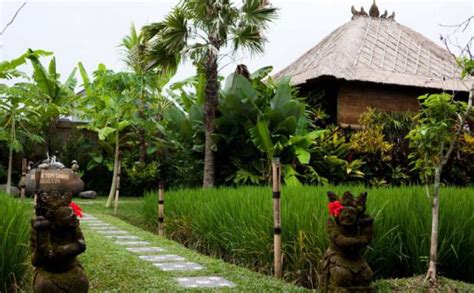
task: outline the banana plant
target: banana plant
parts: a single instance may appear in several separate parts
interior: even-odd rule
[[[299,178],[300,176],[295,167],[308,165],[311,157],[310,148],[315,138],[320,135],[321,131],[311,131],[311,122],[308,117],[306,106],[302,99],[298,98],[288,79],[284,79],[277,83],[268,78],[265,83],[261,81],[267,77],[272,68],[262,68],[247,78],[237,72],[227,78],[219,108],[221,116],[217,121],[218,125],[218,132],[222,134],[221,139],[234,144],[237,140],[240,146],[245,145],[249,148],[256,148],[264,157],[262,170],[264,173],[262,177],[253,177],[249,176],[250,171],[245,169],[239,169],[236,174],[235,180],[245,179],[244,181],[254,182],[259,178],[269,179],[270,171],[270,163],[273,157],[282,157],[285,182],[290,185],[296,185],[300,184]]]
[[[111,142],[114,146],[113,177],[106,207],[110,207],[113,200],[116,188],[116,180],[118,169],[118,164],[120,157],[120,147],[122,143],[126,142],[128,138],[124,130],[133,123],[133,116],[136,110],[136,106],[132,95],[129,90],[133,78],[132,74],[123,72],[117,73],[107,69],[104,64],[100,64],[94,74],[95,79],[91,82],[87,73],[81,62],[78,66],[82,78],[86,95],[81,106],[81,114],[82,118],[90,122],[83,127],[97,133],[99,140],[106,142]]]
[[[31,140],[37,142],[44,142],[41,137],[29,131],[33,119],[39,116],[32,102],[37,90],[32,84],[25,82],[19,82],[12,86],[8,86],[5,84],[0,84],[0,140],[6,141],[9,147],[9,153],[7,177],[7,183],[6,192],[10,194],[13,157],[13,152],[19,152],[23,149],[19,139],[21,137],[27,137]],[[41,50],[29,50],[28,52],[16,58],[9,61],[4,61],[0,62],[0,79],[6,79],[19,78],[28,79],[27,75],[16,68],[25,64],[28,57],[33,56],[39,57],[51,55],[51,53]]]
[[[50,154],[54,153],[56,146],[56,124],[61,115],[66,116],[71,114],[71,110],[76,107],[76,97],[74,90],[77,83],[75,77],[76,69],[75,67],[63,84],[60,80],[60,75],[57,71],[56,64],[56,60],[53,56],[49,63],[48,69],[40,62],[40,57],[46,54],[42,51],[34,51],[29,48],[25,56],[30,62],[33,68],[33,79],[38,90],[38,98],[34,100],[37,104],[37,110],[40,114],[42,118],[43,126],[42,132],[46,142],[46,146]]]
[[[34,124],[38,123],[39,115],[34,106],[31,100],[35,89],[33,85],[28,83],[17,83],[10,87],[4,85],[0,85],[0,140],[6,141],[9,147],[8,167],[7,176],[7,183],[6,192],[10,193],[11,182],[13,164],[13,152],[17,153],[23,150],[20,138],[28,138],[30,141],[40,143],[44,142],[43,138],[30,131]]]

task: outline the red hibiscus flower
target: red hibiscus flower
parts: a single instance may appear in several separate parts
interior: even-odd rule
[[[332,216],[336,217],[340,214],[341,210],[345,207],[338,201],[333,201],[328,204],[329,214]]]
[[[74,202],[71,202],[70,206],[77,217],[78,217],[82,218],[83,216],[82,212],[82,208]]]

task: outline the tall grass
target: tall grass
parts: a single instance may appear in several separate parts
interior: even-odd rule
[[[272,248],[272,200],[270,188],[258,187],[245,187],[236,189],[229,188],[198,190],[184,190],[167,192],[165,201],[166,233],[169,237],[200,251],[269,274],[272,270],[273,255]],[[422,273],[426,270],[429,252],[429,243],[431,216],[430,201],[425,195],[422,187],[368,189],[368,213],[375,218],[375,239],[364,253],[377,277],[403,277]],[[310,287],[317,287],[316,270],[318,263],[328,244],[325,225],[328,217],[326,191],[331,190],[341,195],[346,189],[358,194],[367,189],[362,186],[348,187],[338,186],[336,187],[314,187],[284,188],[282,192],[282,231],[285,279]],[[441,274],[451,278],[474,282],[474,189],[449,187],[442,189],[441,198],[439,253],[439,269]],[[156,215],[157,199],[156,194],[149,194],[145,197],[143,213],[144,221],[154,226],[158,224]]]
[[[27,261],[29,253],[29,248],[28,244],[30,227],[29,222],[31,214],[31,205],[22,202],[4,193],[0,193],[0,292],[14,290],[15,286],[21,282],[28,267]]]

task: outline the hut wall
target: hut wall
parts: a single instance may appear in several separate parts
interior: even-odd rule
[[[337,120],[340,125],[358,125],[359,116],[366,111],[368,107],[372,107],[381,111],[394,112],[418,111],[420,106],[418,102],[417,97],[430,91],[426,89],[404,87],[384,86],[379,84],[346,82],[341,84],[338,95],[337,112]]]

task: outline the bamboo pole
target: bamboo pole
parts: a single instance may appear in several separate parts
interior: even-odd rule
[[[114,211],[114,215],[116,215],[118,206],[119,195],[120,191],[120,186],[121,168],[121,162],[119,159],[117,169],[116,185],[115,194]]]
[[[20,182],[20,199],[24,199],[25,197],[25,187],[27,168],[27,160],[24,158],[22,161],[22,174]]]
[[[158,215],[159,227],[158,231],[160,236],[163,236],[164,234],[164,183],[162,182],[159,183],[158,202]]]
[[[280,199],[280,187],[281,167],[279,158],[274,158],[272,161],[272,185],[273,203],[274,225],[274,271],[275,277],[280,278],[282,277],[282,261],[281,238],[281,217],[280,210],[281,206]]]

